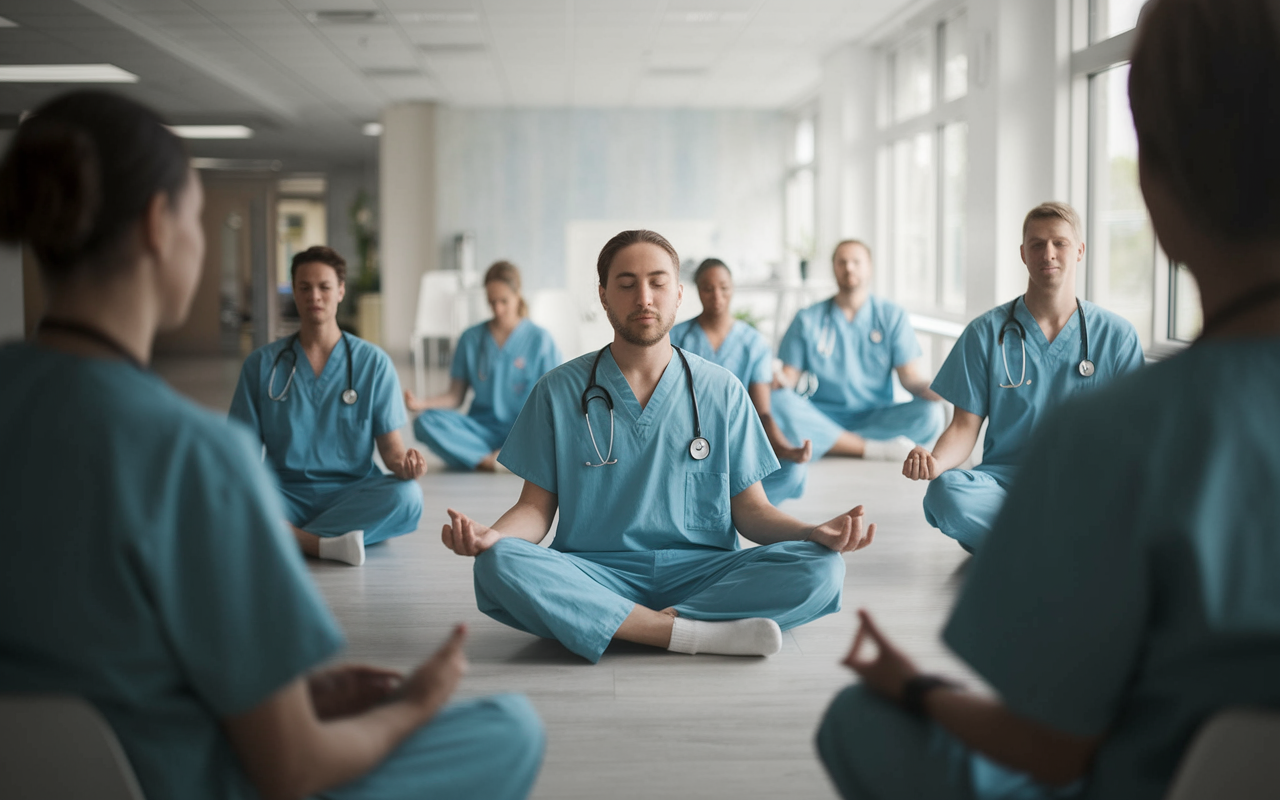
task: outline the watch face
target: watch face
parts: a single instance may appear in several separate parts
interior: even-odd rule
[[[692,457],[696,460],[704,460],[710,453],[709,442],[704,438],[698,437],[691,442],[689,450]]]

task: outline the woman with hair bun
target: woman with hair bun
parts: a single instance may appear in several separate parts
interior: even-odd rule
[[[148,369],[155,333],[181,325],[195,295],[203,259],[202,188],[182,143],[151,110],[112,93],[79,91],[47,102],[21,124],[0,164],[0,240],[27,245],[38,261],[49,304],[33,341],[0,348],[6,390],[0,393],[0,504],[5,510],[0,567],[0,625],[0,692],[71,693],[94,705],[112,726],[146,797],[215,800],[263,798],[518,798],[527,795],[540,764],[543,736],[536,714],[522,697],[504,695],[445,706],[466,667],[461,625],[440,651],[408,675],[365,666],[323,666],[343,645],[342,633],[314,586],[286,526],[273,476],[260,464],[259,446],[244,429],[181,398]]]
[[[833,702],[818,734],[818,748],[837,787],[848,798],[1163,798],[1195,733],[1217,712],[1234,707],[1280,708],[1280,493],[1280,191],[1280,148],[1280,5],[1272,0],[1151,0],[1138,27],[1129,78],[1141,186],[1156,234],[1171,259],[1187,266],[1199,287],[1205,325],[1199,340],[1180,354],[1062,405],[1040,424],[1024,452],[1042,455],[1024,464],[990,535],[973,561],[943,638],[994,690],[996,697],[965,691],[946,680],[922,674],[865,613],[846,663],[863,679]],[[1230,787],[1220,786],[1206,796],[1232,797]]]
[[[411,411],[422,412],[413,425],[416,437],[454,469],[496,471],[498,453],[536,381],[562,361],[561,354],[550,333],[527,319],[527,306],[521,294],[521,277],[517,266],[507,261],[497,261],[489,267],[483,280],[487,299],[494,318],[465,330],[459,339],[452,363],[450,388],[444,394],[420,399],[405,390],[404,401]],[[474,390],[468,414],[458,412],[469,388]]]

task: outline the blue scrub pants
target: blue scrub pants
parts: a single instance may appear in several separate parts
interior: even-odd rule
[[[943,430],[944,418],[941,404],[917,398],[906,403],[856,412],[837,413],[819,408],[809,400],[788,389],[779,389],[771,393],[772,413],[781,430],[793,444],[798,445],[806,438],[812,441],[814,458],[820,458],[830,451],[841,434],[848,431],[873,440],[884,440],[904,435],[921,445],[934,440]],[[783,461],[780,469],[763,479],[762,485],[770,502],[776,505],[783,500],[800,497],[803,493],[807,475],[807,465]]]
[[[972,470],[951,469],[945,472],[931,482],[925,494],[923,509],[928,523],[956,541],[968,552],[973,553],[978,550],[989,533],[1003,504],[1012,475],[1012,469],[984,469],[980,468]]]
[[[491,453],[500,449],[510,431],[511,426],[492,422],[486,423],[453,410],[443,409],[432,409],[423,412],[414,420],[413,427],[416,438],[454,469],[474,470],[479,462]]]
[[[416,530],[423,511],[423,495],[420,485],[415,480],[403,481],[394,476],[377,473],[347,484],[320,483],[290,484],[281,486],[288,521],[304,531],[323,537],[338,536],[353,530],[364,530],[364,544],[372,544]]]
[[[853,685],[840,692],[829,707],[817,732],[816,743],[819,755],[842,797],[850,800],[904,800],[910,797],[931,800],[1064,800],[1082,795],[1083,781],[1064,788],[1046,787],[1025,774],[1010,770],[972,752],[935,722],[914,717],[862,685]]]
[[[698,620],[727,620],[768,616],[786,630],[839,610],[845,569],[841,555],[813,542],[787,542],[733,551],[699,549],[640,552],[564,553],[517,538],[504,538],[475,559],[474,582],[478,608],[497,621],[544,638],[555,639],[594,664],[598,661],[619,627],[636,604],[657,610],[674,607],[680,616]]]
[[[540,718],[523,695],[499,695],[454,703],[442,709],[428,724],[410,736],[374,771],[344,786],[321,795],[326,800],[516,800],[528,797],[540,768],[546,739]]]

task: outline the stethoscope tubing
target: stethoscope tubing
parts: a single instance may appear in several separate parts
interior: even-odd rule
[[[613,398],[607,388],[597,382],[597,371],[599,362],[604,353],[610,349],[612,345],[607,345],[599,350],[593,360],[588,382],[580,398],[580,405],[593,447],[600,463],[585,462],[585,466],[600,467],[617,463],[617,458],[611,458],[615,430]],[[709,442],[702,435],[700,424],[700,414],[691,369],[686,357],[681,348],[673,345],[672,348],[681,360],[692,405],[694,429],[694,438],[690,444],[690,455],[696,460],[701,460],[707,457],[710,447]],[[610,434],[607,452],[602,457],[595,438],[588,411],[590,400],[603,400],[608,408],[610,423]]]
[[[997,344],[1000,349],[1008,383],[1000,383],[999,388],[1019,388],[1024,384],[1026,375],[1026,328],[1015,316],[1017,302],[1024,297],[1020,295],[1010,303],[1009,310],[998,334]],[[1003,344],[1006,332],[1015,325],[1019,335],[1021,350],[1021,369],[1020,378],[1017,384],[1013,382],[1007,359],[1007,353]],[[1081,302],[1076,297],[1077,314],[1079,322],[1082,342],[1083,357],[1077,366],[1077,370],[1082,377],[1092,377],[1096,368],[1090,358],[1087,325]]]
[[[287,344],[280,351],[274,359],[272,369],[268,379],[267,396],[271,401],[282,402],[287,399],[289,390],[296,374],[297,364],[297,355],[294,347],[299,339],[299,334],[295,333],[290,336]],[[343,402],[348,405],[353,405],[358,398],[353,381],[353,352],[347,335],[344,331],[341,336],[345,346],[347,355],[347,388],[342,394]],[[292,365],[287,381],[279,395],[272,395],[272,389],[280,361],[287,354],[291,355]]]

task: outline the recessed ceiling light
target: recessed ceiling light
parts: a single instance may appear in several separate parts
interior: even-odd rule
[[[474,12],[459,12],[430,11],[426,12],[409,12],[396,14],[396,19],[402,23],[473,24],[479,22],[479,15]]]
[[[0,82],[33,83],[39,82],[68,83],[138,83],[138,76],[110,64],[45,64],[43,65],[8,65],[0,66]]]
[[[17,23],[4,17],[0,17],[0,28],[19,27]]]
[[[282,168],[282,162],[278,160],[260,159],[231,159],[209,158],[191,158],[192,167],[198,169],[255,172],[279,172]]]
[[[443,42],[441,43],[424,43],[417,46],[419,51],[428,54],[446,55],[453,54],[471,54],[484,52],[487,48],[483,42]]]
[[[174,133],[183,138],[190,139],[246,139],[253,137],[253,130],[247,126],[239,125],[176,125],[169,127]]]
[[[357,25],[380,24],[386,21],[380,12],[368,10],[327,10],[311,12],[305,15],[314,23],[329,25]]]
[[[363,125],[362,129],[362,133],[367,136],[376,137],[381,136],[383,132],[383,125],[379,122],[368,122]]]

